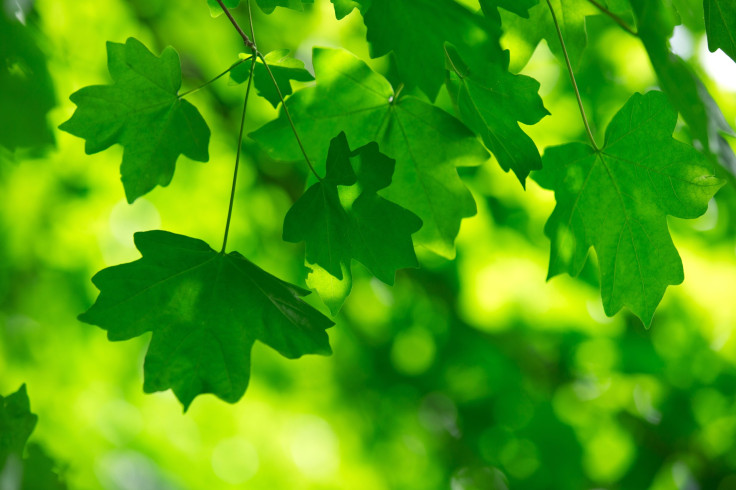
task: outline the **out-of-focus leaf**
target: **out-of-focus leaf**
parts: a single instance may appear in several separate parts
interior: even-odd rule
[[[256,4],[266,13],[270,13],[274,11],[276,7],[284,7],[299,11],[303,10],[306,4],[313,4],[315,0],[255,0]],[[222,13],[222,11],[217,0],[206,0],[212,11],[213,15],[218,15]],[[234,8],[238,7],[242,0],[222,0],[226,7],[230,8]]]
[[[26,26],[17,19],[6,16],[6,8],[0,8],[0,144],[13,151],[17,148],[30,148],[37,149],[54,144],[55,140],[47,122],[47,113],[56,105],[53,84],[47,66],[46,57],[38,46],[34,24],[29,20]]]
[[[721,49],[736,62],[736,6],[731,0],[704,0],[705,25],[707,33],[709,50],[714,53],[717,49]]]
[[[149,393],[171,388],[186,410],[197,395],[212,393],[227,402],[234,403],[242,397],[248,385],[250,370],[250,352],[254,341],[260,340],[291,360],[305,354],[327,354],[331,352],[326,331],[334,323],[298,298],[310,293],[272,276],[235,251],[228,254],[215,252],[204,241],[163,231],[135,233],[135,244],[143,256],[139,260],[100,271],[92,280],[101,291],[96,303],[79,319],[106,329],[110,340],[126,340],[153,331],[144,367],[144,390]]]
[[[331,136],[344,131],[351,146],[359,147],[376,140],[381,152],[397,162],[392,185],[381,191],[381,195],[418,215],[423,223],[422,229],[414,236],[416,243],[446,257],[454,256],[454,241],[463,218],[474,215],[476,211],[474,199],[458,176],[455,165],[477,165],[486,160],[487,154],[471,132],[459,121],[440,109],[416,97],[395,93],[388,81],[354,56],[341,50],[315,48],[313,58],[317,81],[316,86],[300,90],[287,100],[287,105],[310,158],[316,162],[326,161]],[[274,158],[297,161],[302,157],[283,109],[279,118],[251,134]]]
[[[85,87],[71,95],[71,100],[78,106],[72,117],[60,126],[61,129],[86,140],[85,151],[89,154],[100,152],[119,142],[124,148],[121,175],[127,199],[131,202],[150,191],[157,185],[167,186],[173,177],[176,161],[181,154],[197,161],[207,161],[210,132],[206,123],[196,108],[188,102],[180,98],[178,92],[181,85],[181,71],[178,53],[168,46],[158,58],[138,40],[130,37],[125,44],[107,42],[108,68],[115,83],[111,85]]]
[[[8,457],[12,454],[22,457],[23,449],[37,422],[37,416],[31,413],[30,404],[25,385],[22,385],[16,392],[5,397],[0,396],[0,469],[1,471]]]
[[[599,152],[585,144],[575,143],[546,149],[543,159],[544,170],[538,174],[540,184],[555,191],[557,205],[544,230],[552,243],[549,267],[549,277],[565,272],[575,276],[581,272],[591,246],[595,249],[600,267],[601,288],[605,312],[611,317],[625,305],[648,326],[667,286],[681,283],[684,277],[681,260],[669,234],[666,217],[694,218],[704,213],[711,198],[724,182],[712,176],[712,170],[706,159],[689,145],[676,141],[671,137],[678,117],[661,92],[650,92],[644,95],[635,94],[614,117],[607,129],[605,145]]]

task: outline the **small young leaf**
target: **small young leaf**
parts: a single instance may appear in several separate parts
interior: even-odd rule
[[[325,329],[333,325],[332,321],[298,298],[310,292],[280,280],[261,269],[236,252],[227,254],[215,252],[204,241],[163,231],[136,232],[134,239],[142,258],[133,262],[108,268],[96,274],[92,281],[101,291],[94,305],[79,319],[107,330],[110,341],[125,340],[153,331],[144,366],[144,390],[149,393],[171,388],[186,410],[197,395],[211,393],[233,404],[243,396],[249,382],[251,346],[258,339],[290,359],[306,354],[327,354],[331,352]]]
[[[523,186],[531,170],[541,169],[542,165],[538,149],[531,139],[519,126],[517,121],[530,125],[539,122],[548,112],[538,94],[540,84],[530,77],[512,74],[493,63],[481,63],[467,64],[460,54],[449,45],[447,51],[451,66],[456,76],[449,84],[455,98],[461,118],[468,126],[481,136],[487,148],[489,148],[505,171],[512,169]]]
[[[565,272],[575,276],[582,270],[591,245],[597,253],[600,270],[603,304],[606,314],[612,316],[626,305],[648,326],[667,286],[680,284],[684,278],[682,264],[669,233],[666,217],[694,218],[704,213],[711,198],[724,183],[713,176],[707,160],[691,146],[675,140],[671,137],[678,117],[661,92],[650,92],[644,95],[635,94],[614,117],[607,129],[604,147],[598,153],[586,144],[574,143],[546,149],[543,159],[544,170],[534,178],[544,187],[554,191],[557,204],[544,230],[552,243],[549,267],[549,277]]]
[[[302,61],[288,56],[289,50],[279,50],[268,53],[264,57],[273,74],[282,96],[286,97],[292,93],[291,80],[305,82],[314,80],[313,76],[305,69]],[[259,58],[256,64],[253,83],[259,95],[265,98],[276,108],[280,102],[280,97],[266,68]],[[248,80],[252,59],[238,65],[230,71],[231,79],[237,83],[242,83]],[[240,56],[249,56],[244,54]]]
[[[285,101],[311,160],[318,164],[326,161],[329,145],[326,135],[334,135],[344,131],[351,145],[359,147],[375,141],[383,154],[396,161],[392,185],[381,191],[381,195],[414,213],[422,220],[423,226],[414,238],[416,243],[448,258],[454,257],[454,241],[463,218],[473,216],[476,211],[474,199],[457,174],[456,165],[477,165],[486,161],[488,155],[476,138],[460,121],[433,105],[413,96],[395,94],[389,82],[351,54],[341,50],[315,48],[313,58],[317,81],[316,86],[300,90]],[[283,109],[278,118],[250,135],[275,158],[295,161],[303,158]]]
[[[394,169],[394,161],[381,154],[374,142],[351,152],[345,134],[340,133],[331,143],[327,160],[325,178],[311,186],[287,213],[284,224],[284,240],[292,242],[306,241],[306,262],[322,268],[309,281],[323,298],[335,315],[350,290],[349,282],[342,282],[346,276],[350,278],[351,258],[361,262],[378,278],[388,284],[393,284],[396,269],[418,266],[411,237],[423,225],[418,217],[400,206],[379,196],[376,192],[389,186]],[[323,272],[335,278],[318,277]]]
[[[709,51],[714,52],[720,48],[736,62],[736,7],[732,0],[704,0],[705,25],[707,33]]]
[[[208,161],[209,128],[196,108],[178,96],[181,83],[181,69],[178,55],[172,47],[166,48],[160,57],[155,56],[138,40],[130,37],[125,44],[107,42],[109,71],[115,83],[111,85],[85,87],[71,95],[70,99],[78,106],[72,117],[60,126],[61,129],[86,140],[85,151],[90,154],[102,151],[119,142],[124,148],[121,173],[127,199],[130,203],[150,191],[157,185],[166,186],[172,179],[177,158],[181,153],[195,161]]]

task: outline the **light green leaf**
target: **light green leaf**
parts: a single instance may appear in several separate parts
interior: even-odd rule
[[[258,339],[288,358],[297,358],[304,354],[327,354],[331,352],[326,331],[333,323],[299,298],[310,292],[280,280],[261,269],[236,252],[227,254],[215,252],[203,241],[162,231],[135,233],[135,243],[143,257],[137,261],[108,268],[95,275],[93,281],[101,292],[94,305],[80,316],[80,320],[102,327],[113,341],[130,339],[153,331],[144,366],[144,390],[149,393],[171,388],[186,410],[197,395],[211,393],[230,403],[239,401],[249,382],[251,346]]]
[[[306,259],[309,264],[320,268],[310,276],[309,284],[315,287],[326,303],[335,315],[350,290],[351,260],[355,259],[363,264],[378,278],[388,284],[393,284],[396,269],[418,266],[411,237],[422,225],[421,220],[409,211],[379,196],[376,192],[389,186],[394,169],[394,161],[381,154],[376,144],[372,143],[351,152],[344,133],[340,133],[331,143],[326,164],[326,176],[309,188],[287,213],[284,224],[284,240],[292,242],[306,241]],[[324,277],[325,273],[333,278]]]
[[[289,50],[279,50],[271,52],[264,56],[274,76],[282,95],[286,97],[292,93],[291,80],[305,82],[314,80],[313,76],[305,69],[302,61],[288,56]],[[280,102],[280,98],[271,78],[263,62],[259,59],[256,64],[253,83],[259,95],[265,98],[276,108]],[[250,70],[251,60],[242,63],[233,68],[230,73],[231,79],[237,83],[247,82]],[[240,56],[249,57],[244,54]]]
[[[454,240],[459,230],[461,219],[476,214],[475,202],[457,174],[456,165],[477,165],[487,160],[487,153],[469,130],[460,122],[442,110],[415,97],[395,94],[389,82],[351,54],[341,50],[315,48],[313,57],[317,86],[301,90],[290,97],[286,102],[310,158],[317,164],[326,161],[330,136],[344,131],[351,146],[359,147],[374,141],[378,143],[381,152],[397,162],[391,186],[381,191],[382,196],[415,213],[423,221],[423,227],[414,237],[415,242],[445,257],[454,257]],[[276,159],[296,161],[303,158],[283,110],[278,118],[250,135]]]
[[[721,49],[736,62],[736,7],[732,0],[704,0],[705,25],[707,33],[709,50],[714,53],[717,49]]]
[[[299,11],[303,10],[305,4],[313,4],[314,0],[256,0],[256,4],[260,7],[262,11],[268,14],[272,13],[276,7],[283,7]],[[222,12],[221,8],[216,0],[207,0],[208,5],[209,5],[214,16],[220,15]],[[234,8],[238,7],[242,0],[224,0],[223,2],[227,8]]]
[[[602,299],[605,312],[611,317],[625,305],[647,325],[651,322],[654,312],[668,285],[680,284],[684,278],[682,264],[669,233],[666,217],[694,218],[705,213],[709,200],[724,183],[712,175],[712,170],[706,159],[692,147],[673,139],[671,135],[677,120],[677,115],[661,92],[650,92],[644,95],[635,94],[615,116],[607,129],[604,147],[598,153],[586,144],[574,143],[546,149],[543,159],[544,170],[538,174],[540,184],[555,191],[557,204],[545,228],[545,232],[552,242],[549,270],[549,277],[565,272],[575,276],[581,271],[591,246],[595,249],[600,267]]]
[[[107,42],[109,71],[115,83],[111,85],[86,87],[72,94],[70,99],[78,106],[71,119],[60,125],[61,129],[86,140],[85,152],[91,154],[103,151],[117,142],[124,147],[121,175],[127,199],[131,202],[150,191],[157,185],[165,186],[169,184],[174,174],[176,161],[180,153],[194,160],[204,162],[208,160],[209,128],[195,106],[177,96],[182,82],[178,53],[171,47],[166,48],[160,57],[156,57],[138,40],[130,37],[125,44]]]
[[[512,169],[523,186],[530,171],[542,168],[541,160],[537,147],[531,139],[519,126],[517,121],[530,125],[539,122],[548,112],[538,94],[539,82],[527,76],[514,75],[492,63],[468,65],[454,48],[447,46],[447,52],[450,63],[455,75],[449,85],[457,104],[461,119],[481,137],[505,171]]]

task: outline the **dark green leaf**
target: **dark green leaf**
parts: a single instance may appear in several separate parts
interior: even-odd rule
[[[705,25],[707,33],[709,50],[714,53],[717,49],[721,49],[736,62],[736,7],[732,0],[704,0]]]
[[[537,147],[531,139],[519,126],[517,121],[530,125],[535,124],[549,113],[545,108],[538,94],[539,83],[530,77],[512,74],[493,63],[469,65],[455,49],[448,47],[447,51],[451,66],[456,76],[451,84],[461,118],[472,129],[479,134],[505,171],[512,169],[523,185],[531,170],[542,169],[541,160]]]
[[[6,17],[5,9],[0,7],[0,144],[13,151],[17,148],[41,148],[54,143],[54,138],[47,121],[47,114],[55,104],[54,87],[46,63],[46,57],[39,47],[36,38],[37,34],[29,18],[29,25],[24,25],[16,19]]]
[[[30,402],[27,393],[25,383],[14,393],[6,397],[0,396],[0,471],[2,470],[8,457],[12,454],[22,458],[23,449],[37,422],[37,416],[30,412]]]
[[[204,120],[194,106],[177,95],[181,85],[181,69],[178,55],[172,47],[166,48],[160,57],[156,57],[138,40],[130,37],[125,44],[107,42],[108,66],[115,85],[85,87],[72,95],[71,100],[78,106],[72,118],[61,125],[60,129],[86,139],[85,150],[88,154],[99,153],[117,142],[124,147],[121,174],[127,200],[131,202],[150,191],[157,185],[167,186],[173,178],[177,157],[182,154],[196,161],[207,161],[210,132]]]
[[[650,92],[645,95],[635,94],[614,117],[607,130],[605,145],[599,153],[586,144],[574,143],[547,149],[543,158],[544,170],[539,173],[539,181],[544,187],[554,190],[557,204],[545,228],[545,232],[552,242],[549,270],[549,277],[565,272],[575,276],[581,271],[591,246],[595,249],[600,267],[603,307],[610,317],[626,305],[648,326],[668,285],[676,285],[684,280],[682,264],[669,233],[666,217],[694,218],[704,213],[711,198],[724,183],[712,175],[710,166],[705,158],[693,148],[671,138],[678,117],[661,92]]]
[[[501,51],[498,41],[500,31],[497,25],[489,22],[452,0],[373,0],[369,2],[362,0],[361,4],[368,5],[364,14],[364,21],[368,31],[367,38],[371,45],[371,57],[379,57],[393,51],[396,57],[398,70],[402,80],[409,86],[418,86],[433,100],[436,96],[445,78],[445,59],[444,44],[448,42],[455,46],[466,56],[481,60],[494,61],[502,65],[507,64],[507,55]]]
[[[392,185],[381,192],[382,196],[415,213],[423,221],[423,228],[414,236],[416,243],[446,257],[454,256],[454,241],[463,218],[473,216],[476,210],[473,198],[456,173],[456,165],[476,165],[485,161],[488,155],[471,132],[460,122],[442,110],[415,97],[395,94],[389,82],[351,54],[341,50],[315,48],[313,58],[317,81],[316,86],[301,90],[287,100],[287,104],[308,153],[315,162],[326,162],[329,145],[328,135],[335,135],[344,130],[351,145],[357,148],[376,140],[382,153],[397,161]],[[266,125],[251,135],[275,158],[285,160],[300,160],[301,154],[283,110],[278,119]]]
[[[352,12],[356,8],[360,9],[361,7],[360,2],[353,0],[331,0],[334,6],[335,14],[338,20],[343,18]]]
[[[539,3],[539,0],[480,0],[481,7],[487,16],[492,9],[502,8],[517,15],[525,18],[529,18],[529,9],[530,9]]]
[[[394,169],[394,161],[381,154],[375,142],[351,152],[344,133],[340,133],[331,143],[327,158],[325,178],[311,186],[287,213],[284,224],[284,240],[292,242],[306,241],[306,262],[311,266],[320,266],[331,278],[318,277],[319,273],[309,276],[308,284],[317,291],[335,315],[350,290],[351,258],[359,261],[384,283],[393,284],[396,269],[418,266],[412,242],[411,235],[421,228],[421,220],[409,211],[379,196],[376,192],[389,186]],[[348,281],[339,295],[334,292],[334,282]]]
[[[135,244],[143,256],[140,260],[102,270],[92,280],[101,291],[96,303],[79,319],[106,329],[110,340],[125,340],[153,331],[144,367],[144,390],[149,393],[171,388],[186,409],[197,395],[210,392],[231,404],[242,398],[248,384],[251,347],[256,340],[264,342],[288,358],[297,358],[304,354],[327,354],[331,353],[326,330],[333,323],[299,298],[310,292],[280,280],[261,269],[236,252],[225,254],[215,252],[203,241],[162,231],[135,233]]]
[[[680,113],[690,129],[692,138],[701,145],[705,153],[715,155],[724,167],[736,175],[736,156],[728,143],[723,137],[722,133],[733,135],[733,131],[727,122],[720,109],[700,79],[684,60],[670,51],[668,41],[678,20],[675,12],[665,6],[661,0],[631,0],[631,5],[635,13],[638,31],[663,90],[676,110]]]
[[[274,11],[276,7],[284,7],[300,11],[304,9],[304,5],[309,4],[313,4],[313,0],[256,0],[257,5],[266,13],[270,13]],[[208,5],[211,7],[213,15],[218,15],[222,12],[217,0],[207,0]],[[224,0],[223,2],[227,8],[235,8],[240,5],[241,0]]]
[[[274,76],[282,95],[286,97],[292,93],[291,80],[305,82],[314,80],[313,76],[305,69],[302,61],[288,56],[289,50],[279,50],[271,52],[264,56]],[[276,108],[280,102],[280,97],[267,70],[260,59],[256,63],[253,82],[258,94],[267,99]],[[231,70],[231,77],[235,82],[240,83],[247,81],[249,74],[251,61],[247,61],[240,64]]]

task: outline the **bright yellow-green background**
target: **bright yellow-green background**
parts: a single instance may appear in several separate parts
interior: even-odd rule
[[[669,289],[649,331],[625,311],[610,320],[603,315],[594,264],[578,280],[563,276],[545,283],[549,244],[542,228],[554,205],[553,195],[530,182],[526,192],[492,160],[479,170],[463,173],[478,202],[479,214],[463,223],[454,263],[419,252],[422,269],[400,272],[393,289],[371,279],[357,263],[354,290],[330,334],[335,355],[287,361],[262,344],[254,347],[251,384],[242,401],[230,406],[210,396],[198,397],[185,415],[172,393],[142,394],[142,363],[149,337],[121,343],[108,342],[103,331],[75,319],[97,296],[89,278],[100,268],[138,258],[131,236],[135,231],[159,228],[203,239],[215,247],[221,241],[234,156],[238,111],[244,88],[222,81],[191,96],[213,131],[208,164],[179,159],[173,183],[127,206],[118,177],[121,147],[87,157],[81,140],[55,130],[57,145],[42,157],[0,156],[0,393],[9,394],[25,382],[39,423],[33,437],[58,461],[72,489],[411,489],[570,488],[735,489],[736,485],[736,267],[734,231],[736,197],[729,183],[703,218],[670,223],[686,272],[685,284]],[[171,44],[181,53],[185,90],[218,73],[238,58],[239,40],[225,18],[212,19],[203,0],[174,2],[139,0],[37,0],[42,40],[59,102],[48,118],[54,129],[74,112],[67,96],[85,85],[108,83],[104,42],[136,37],[156,52]],[[270,161],[253,143],[246,140],[229,246],[281,278],[303,284],[302,248],[280,240],[283,216],[304,185],[304,165]],[[657,83],[641,45],[603,16],[589,21],[590,45],[578,75],[597,138],[613,114],[633,92],[655,88]],[[255,28],[262,52],[288,47],[308,63],[311,46],[342,46],[369,60],[362,20],[357,12],[338,23],[327,0],[320,0],[308,13],[278,9],[270,17],[256,11]],[[585,138],[567,75],[543,41],[524,70],[542,83],[541,94],[552,115],[528,130],[540,148]],[[705,65],[722,71],[722,86],[704,77],[732,126],[736,121],[733,61],[705,56],[698,21],[691,23],[692,66],[705,75]],[[253,130],[276,115],[267,102],[254,98],[247,127]],[[504,37],[518,69],[527,46],[511,35]],[[375,69],[388,70],[387,60],[372,60]],[[438,102],[452,112],[449,96],[442,94]]]

